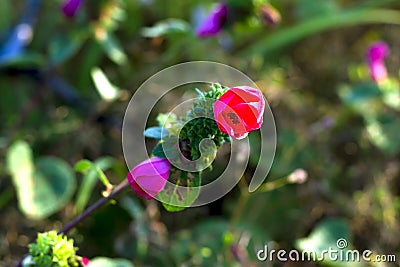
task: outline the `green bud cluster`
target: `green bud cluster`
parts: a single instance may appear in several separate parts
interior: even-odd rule
[[[77,260],[76,252],[77,248],[74,247],[72,239],[68,239],[67,237],[62,235],[58,235],[56,231],[50,231],[43,233],[39,233],[37,238],[36,243],[29,244],[29,253],[33,260],[35,264],[31,266],[50,267],[58,267],[81,266]]]
[[[179,134],[179,139],[190,147],[191,160],[197,160],[201,155],[199,146],[201,141],[206,138],[211,139],[215,144],[218,149],[224,142],[230,142],[230,136],[220,131],[217,124],[214,120],[213,109],[213,104],[227,89],[218,84],[213,84],[210,91],[204,93],[198,90],[199,96],[193,107],[182,120],[184,125]]]

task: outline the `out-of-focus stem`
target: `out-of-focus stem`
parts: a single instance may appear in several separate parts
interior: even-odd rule
[[[353,9],[343,10],[308,19],[293,26],[277,31],[276,33],[270,34],[260,40],[252,42],[252,44],[239,53],[242,56],[248,56],[252,54],[268,54],[289,44],[316,33],[337,28],[365,24],[375,24],[379,23],[400,25],[400,12],[396,10],[372,8],[359,8],[357,9]]]
[[[248,201],[249,195],[248,186],[244,178],[242,177],[239,182],[240,194],[240,196],[237,203],[236,208],[232,216],[232,222],[235,223],[239,220]]]
[[[58,233],[59,234],[63,233],[64,234],[66,233],[73,228],[80,222],[90,215],[93,212],[99,208],[110,200],[115,196],[126,188],[127,188],[129,184],[127,179],[124,179],[121,183],[114,188],[107,197],[103,197],[89,207],[85,210],[77,217],[63,227]]]
[[[235,223],[240,219],[248,201],[250,194],[248,190],[248,186],[243,177],[239,182],[239,186],[240,190],[241,193],[237,203],[236,208],[232,216],[232,222]],[[270,182],[268,182],[259,187],[254,193],[259,193],[268,192],[284,186],[288,184],[289,183],[288,178],[290,176],[285,176],[283,177]]]

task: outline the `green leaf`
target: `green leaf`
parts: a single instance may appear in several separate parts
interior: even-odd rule
[[[394,155],[400,151],[400,142],[399,135],[400,123],[400,119],[396,116],[388,114],[382,114],[375,117],[366,117],[366,128],[370,141],[383,152],[389,155]]]
[[[75,164],[74,170],[83,174],[85,174],[90,170],[92,166],[92,162],[88,160],[84,159],[85,160],[81,160]]]
[[[29,217],[35,219],[42,219],[60,210],[71,198],[75,189],[76,183],[75,178],[71,169],[63,160],[52,157],[41,158],[37,161],[36,166],[33,163],[31,150],[28,144],[23,141],[16,141],[9,149],[7,153],[7,166],[11,174],[14,185],[16,189],[19,202],[19,206],[22,212]]]
[[[104,171],[110,168],[115,165],[115,160],[110,157],[104,157],[97,160],[93,163],[87,160],[82,160],[78,162],[75,166],[75,170],[84,173],[81,184],[78,191],[74,209],[76,214],[80,214],[83,211],[87,204],[98,179],[98,175],[96,171],[92,167],[93,164],[102,171]]]
[[[190,27],[188,23],[186,21],[178,19],[168,19],[159,22],[152,27],[148,27],[142,28],[141,32],[142,36],[146,37],[151,38],[177,33],[183,33],[188,32],[190,31]]]
[[[125,259],[114,259],[103,257],[99,257],[92,259],[89,264],[88,267],[134,267],[134,265],[132,263]]]
[[[91,74],[94,83],[98,92],[103,100],[110,101],[116,100],[119,97],[120,93],[120,88],[119,88],[111,83],[105,74],[100,68],[96,67],[92,69]]]
[[[124,65],[128,62],[127,57],[120,44],[116,38],[110,33],[108,33],[103,37],[105,38],[97,39],[107,56],[115,63],[119,65]]]
[[[339,11],[339,8],[336,1],[334,0],[298,0],[297,3],[296,13],[301,19],[305,19],[310,18],[314,16],[319,16],[322,14],[329,14],[334,12]]]
[[[187,173],[183,171],[178,171],[180,172],[180,176],[177,183],[172,185],[167,183],[163,191],[158,194],[159,199],[163,204],[164,208],[168,211],[173,212],[180,211],[192,205],[198,197],[200,193],[201,177],[201,173]],[[187,183],[186,187],[182,186],[178,188],[178,184],[182,182],[186,182]]]
[[[83,174],[87,174],[89,170],[94,170],[100,180],[107,188],[112,186],[108,179],[102,170],[96,166],[97,165],[88,160],[85,159],[80,161],[75,165],[75,170],[82,173]]]
[[[339,93],[340,98],[347,104],[352,105],[360,105],[379,98],[381,94],[379,88],[376,84],[372,83],[365,83],[352,87],[352,88],[347,86],[340,88]]]
[[[169,135],[169,133],[167,129],[160,127],[150,127],[145,130],[144,135],[147,137],[157,139],[162,139],[167,136]]]
[[[324,13],[316,17],[312,17],[294,25],[280,30],[261,38],[257,42],[253,42],[250,46],[241,53],[241,56],[246,56],[258,54],[270,55],[285,46],[300,40],[308,36],[314,35],[319,32],[356,25],[376,23],[383,23],[399,25],[400,23],[400,12],[396,10],[385,9],[357,8],[359,9],[351,8],[353,9],[341,10],[337,12]]]
[[[87,32],[79,32],[78,34],[74,34],[70,35],[60,34],[55,37],[51,39],[49,46],[49,58],[50,62],[54,65],[58,65],[64,62],[76,54],[79,49],[83,44],[83,43],[87,37]]]
[[[375,114],[379,107],[381,93],[378,86],[373,83],[364,83],[353,87],[344,86],[339,89],[339,95],[343,102],[351,107],[361,115],[365,116],[368,112],[369,115]]]
[[[343,219],[337,218],[330,218],[324,220],[315,227],[309,236],[305,238],[299,239],[295,242],[295,246],[299,249],[304,252],[315,252],[316,257],[320,257],[323,253],[323,251],[331,249],[340,251],[341,250],[347,250],[349,245],[351,241],[350,231],[348,223]],[[326,265],[330,265],[335,264],[334,266],[359,266],[359,263],[352,261],[350,257],[348,261],[340,261],[340,259],[334,262],[325,254],[324,259],[322,263]]]
[[[42,55],[41,54],[31,53],[23,53],[15,57],[0,63],[0,68],[3,67],[26,68],[41,68],[44,64],[44,59]]]
[[[159,144],[153,149],[152,154],[153,156],[161,158],[167,158],[167,156],[165,155],[163,147],[161,143],[157,143]]]
[[[388,106],[396,110],[400,110],[400,95],[399,84],[397,80],[393,79],[387,79],[384,83],[379,86],[379,88],[382,94],[382,98],[384,103]]]
[[[72,170],[69,165],[59,158],[47,157],[45,158],[40,158],[36,163],[36,169],[34,174],[35,178],[35,188],[31,188],[30,190],[36,190],[32,208],[27,206],[29,210],[28,214],[35,218],[42,218],[54,213],[62,208],[71,198],[76,186],[76,181]]]
[[[319,252],[330,247],[335,248],[337,244],[337,240],[343,238],[349,240],[350,236],[350,232],[349,227],[345,220],[338,218],[331,218],[323,221],[316,226],[308,237],[296,240],[296,247],[297,247],[304,251],[312,251]]]
[[[177,119],[177,118],[176,114],[172,113],[159,113],[156,119],[157,123],[158,121],[159,126],[164,127],[168,127],[170,124],[175,123],[176,123]]]
[[[159,142],[157,146],[153,149],[152,154],[154,156],[162,158],[167,158],[167,157],[172,160],[176,159],[178,158],[180,154],[176,143],[178,138],[174,137],[166,137],[161,141],[163,142]]]

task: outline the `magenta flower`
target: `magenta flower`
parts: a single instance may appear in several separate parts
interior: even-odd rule
[[[386,67],[384,62],[385,58],[389,55],[389,48],[387,44],[381,41],[379,41],[369,46],[367,50],[367,60],[371,75],[372,79],[377,82],[381,82],[387,78],[387,72]]]
[[[61,9],[65,16],[69,17],[73,17],[76,13],[77,12],[82,0],[66,0],[62,5]]]
[[[163,158],[154,157],[140,163],[131,170],[127,176],[128,181],[131,187],[139,196],[144,197],[148,199],[154,198],[159,192],[163,190],[168,179],[170,168],[170,164],[168,160]]]
[[[216,36],[221,30],[225,23],[227,19],[228,12],[228,8],[226,4],[218,4],[207,16],[200,24],[197,28],[196,31],[196,35],[199,37],[205,37]]]
[[[383,41],[379,41],[375,43],[374,43],[368,47],[367,54],[367,59],[369,62],[382,61],[389,55],[389,49],[388,45],[384,42]]]

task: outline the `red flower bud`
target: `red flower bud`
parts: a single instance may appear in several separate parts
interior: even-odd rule
[[[262,94],[259,90],[246,86],[241,86],[237,87],[231,88],[220,97],[214,104],[214,117],[220,130],[226,133],[236,139],[241,139],[247,136],[248,132],[259,129],[263,121],[263,117],[265,102]]]
[[[170,168],[170,164],[168,160],[163,158],[154,157],[140,163],[130,171],[127,177],[132,189],[140,196],[149,199],[153,198],[157,194],[164,189],[167,180],[169,175]]]

